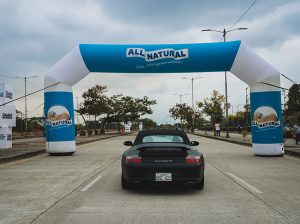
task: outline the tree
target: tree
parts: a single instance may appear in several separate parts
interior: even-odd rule
[[[103,94],[107,91],[107,86],[106,86],[97,85],[93,87],[84,92],[82,95],[84,102],[82,103],[77,111],[82,117],[85,123],[88,127],[88,134],[90,134],[90,127],[89,122],[87,122],[84,116],[85,115],[93,115],[96,123],[97,117],[105,113],[107,103],[107,96]]]
[[[170,130],[171,129],[175,129],[175,126],[171,124],[165,123],[167,124],[161,124],[159,125],[159,129],[166,129]]]
[[[169,109],[169,111],[171,115],[174,119],[178,119],[185,124],[186,124],[186,128],[188,129],[192,128],[193,115],[194,113],[195,119],[195,123],[198,123],[201,118],[201,116],[200,112],[196,110],[194,112],[192,108],[193,107],[188,106],[185,102],[184,104],[177,104],[173,107]]]
[[[104,116],[102,119],[101,118],[103,127],[106,123],[117,122],[126,122],[130,121],[133,122],[139,120],[141,116],[148,114],[152,114],[152,111],[151,106],[157,103],[156,102],[155,100],[150,100],[146,95],[142,98],[134,98],[130,96],[124,96],[121,94],[117,95],[114,95],[107,100],[107,106],[106,104]]]
[[[146,95],[142,98],[134,98],[130,96],[125,96],[122,94],[114,95],[110,97],[106,96],[105,93],[107,90],[106,86],[97,85],[84,92],[82,96],[84,100],[77,112],[81,114],[86,124],[91,122],[86,122],[84,115],[93,115],[95,119],[95,123],[97,123],[97,116],[101,121],[101,131],[104,132],[105,126],[106,124],[113,123],[127,122],[129,121],[133,122],[139,120],[141,116],[152,113],[151,106],[157,103],[155,102],[157,101],[149,99]]]
[[[23,132],[23,127],[25,127],[25,122],[22,115],[22,112],[16,109],[16,127],[13,128],[14,131],[18,131]]]
[[[290,123],[299,123],[300,121],[300,84],[295,84],[289,89],[287,105],[286,114]]]
[[[224,102],[224,96],[219,93],[219,92],[214,90],[213,93],[213,95],[209,98],[204,99],[204,103],[200,102],[196,105],[200,108],[202,108],[202,112],[208,116],[209,116],[212,124],[213,125],[216,123],[221,123],[223,120],[223,111],[222,106]]]
[[[156,122],[149,118],[143,118],[138,121],[143,123],[143,128],[146,129],[151,129],[157,127],[157,123]]]
[[[96,121],[97,116],[99,116],[104,113],[106,104],[107,98],[108,97],[103,94],[107,91],[107,86],[95,85],[97,86],[92,87],[82,94],[82,97],[84,101],[80,106],[79,110],[77,110],[83,114],[94,115]]]
[[[245,127],[246,131],[250,131],[251,132],[250,124],[251,122],[250,108],[251,110],[250,105],[251,104],[246,104],[244,107],[245,110],[243,118],[244,118],[245,122]]]
[[[235,126],[239,125],[244,126],[245,124],[245,116],[244,112],[240,111],[239,111],[234,115],[229,115],[228,118],[228,122],[230,126]]]

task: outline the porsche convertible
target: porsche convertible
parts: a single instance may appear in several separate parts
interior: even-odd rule
[[[159,184],[166,183],[184,183],[195,189],[203,189],[204,185],[204,172],[205,164],[203,154],[194,148],[192,147],[200,144],[196,141],[190,141],[186,133],[178,130],[143,130],[138,133],[134,141],[125,141],[123,144],[131,147],[123,153],[121,163],[122,168],[121,183],[123,189],[128,189],[137,184],[138,183],[155,183]]]

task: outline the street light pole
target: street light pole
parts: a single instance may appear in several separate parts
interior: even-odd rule
[[[227,73],[225,70],[225,105],[226,109],[225,107],[226,124],[226,138],[230,138],[229,133],[228,117],[228,102],[227,87]],[[226,34],[227,32],[224,28],[223,31],[223,37],[225,43],[226,41]]]
[[[192,112],[193,110],[192,119],[192,132],[194,132],[194,126],[195,118],[194,103],[194,93],[193,88],[194,80],[200,79],[205,77],[199,77],[193,78],[195,77],[190,78],[186,77],[182,77],[182,79],[187,79],[192,81]]]
[[[229,134],[228,117],[228,105],[227,88],[227,73],[225,70],[225,116],[226,134],[226,138],[230,138]],[[223,34],[223,39],[225,43],[226,41],[226,34],[233,31],[238,30],[245,30],[249,28],[234,28],[236,29],[227,30],[225,29],[221,30],[207,29],[201,30],[204,31],[211,31],[218,32]]]

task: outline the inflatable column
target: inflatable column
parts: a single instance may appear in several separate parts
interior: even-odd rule
[[[75,134],[74,111],[72,86],[89,73],[83,61],[78,47],[73,50],[61,60],[50,70],[45,78],[45,87],[53,86],[45,89],[44,96],[45,103],[44,107],[44,111],[46,119],[45,125],[46,133],[46,149],[49,154],[61,155],[64,154],[73,154],[76,150],[76,138]]]
[[[282,112],[281,105],[281,91],[277,88],[272,86],[268,86],[267,89],[265,84],[259,84],[250,86],[250,97],[251,119],[252,143],[254,154],[259,155],[284,155],[283,138]],[[280,76],[275,76],[263,81],[266,83],[272,84],[280,87]]]
[[[255,155],[284,155],[283,138],[282,113],[281,104],[281,95],[280,82],[280,73],[263,59],[256,54],[245,44],[241,43],[240,47],[230,72],[235,74],[243,81],[250,85],[251,131],[252,129],[252,146]]]
[[[75,132],[74,115],[73,98],[72,87],[64,84],[59,84],[47,89],[46,88],[44,95],[45,103],[44,110],[45,108],[46,126],[46,149],[49,154],[66,153],[71,154],[76,151]],[[56,84],[54,80],[49,77],[45,79],[45,86]]]

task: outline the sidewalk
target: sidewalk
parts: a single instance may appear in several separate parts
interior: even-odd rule
[[[45,153],[45,138],[43,137],[37,137],[35,138],[19,139],[13,140],[13,147],[10,149],[0,149],[0,164],[3,163],[29,157],[40,154]],[[77,145],[84,144],[105,139],[121,136],[119,132],[115,132],[113,133],[107,133],[107,134],[88,137],[89,136],[77,136],[76,139],[76,143]]]
[[[244,145],[248,146],[252,146],[252,137],[251,133],[249,134],[244,138],[242,135],[243,134],[233,133],[229,133],[230,138],[226,138],[226,132],[221,132],[221,136],[219,137],[214,136],[214,132],[212,131],[207,131],[205,134],[205,131],[195,131],[195,133],[193,134],[209,138],[216,139],[223,141],[231,142],[232,143]],[[298,145],[295,144],[295,140],[291,139],[287,139],[284,144],[285,154],[287,154],[295,156],[300,157],[300,144]]]

